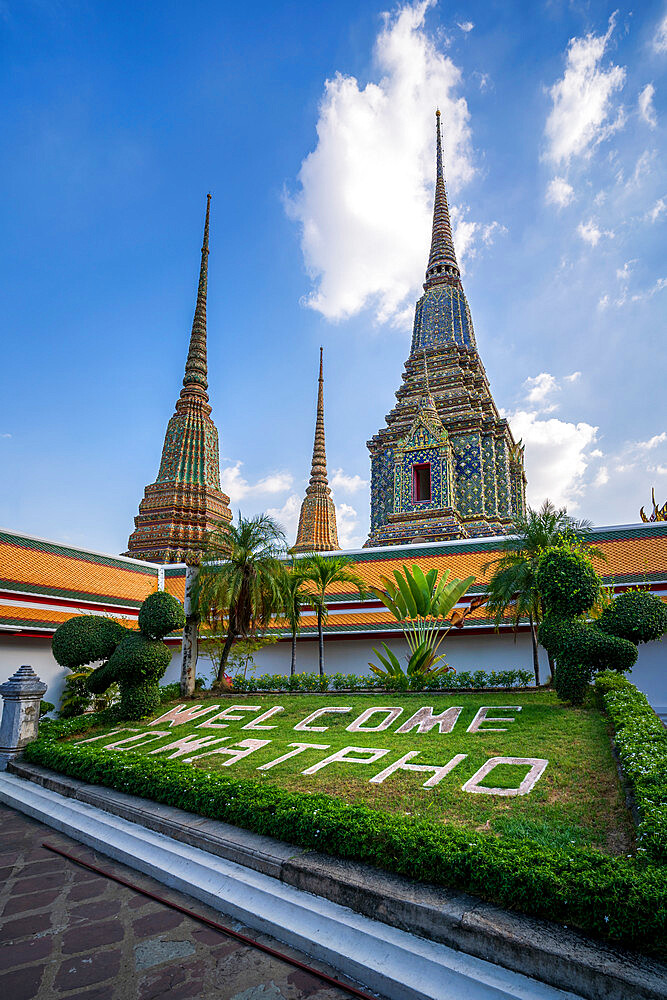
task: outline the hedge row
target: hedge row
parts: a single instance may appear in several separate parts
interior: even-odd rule
[[[473,673],[465,671],[458,673],[452,672],[429,678],[404,678],[378,677],[372,675],[362,676],[338,673],[329,676],[312,673],[302,673],[291,675],[262,675],[258,677],[243,677],[238,675],[233,678],[233,690],[246,692],[265,691],[307,691],[320,692],[332,690],[360,691],[369,689],[442,691],[468,689],[525,687],[534,680],[532,672],[518,670],[495,671],[487,672],[479,669]]]
[[[603,705],[614,727],[614,741],[623,770],[631,785],[640,815],[638,834],[639,848],[654,860],[667,862],[667,731],[643,694],[622,675],[610,671],[598,675],[594,684],[602,696]]]
[[[328,854],[368,864],[411,878],[471,892],[502,906],[563,923],[613,941],[642,946],[667,939],[667,883],[665,867],[646,860],[610,857],[590,849],[549,849],[528,841],[507,840],[450,827],[431,820],[385,813],[362,805],[351,805],[327,795],[289,792],[261,781],[235,779],[178,762],[151,760],[137,753],[104,751],[93,745],[80,746],[57,739],[108,719],[90,718],[51,724],[24,752],[28,760],[76,778],[154,800]]]

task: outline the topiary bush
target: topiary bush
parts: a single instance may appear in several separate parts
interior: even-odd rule
[[[173,597],[165,592],[155,592],[144,601],[139,612],[139,632],[130,630],[112,621],[94,616],[81,616],[71,619],[57,629],[51,645],[56,659],[63,666],[80,666],[100,660],[105,661],[87,677],[85,686],[94,694],[101,694],[116,682],[120,688],[120,704],[114,707],[118,719],[136,719],[155,711],[161,703],[159,682],[171,660],[171,652],[161,640],[171,632],[185,625],[185,617],[182,605]],[[92,623],[103,623],[101,628]]]
[[[659,638],[667,629],[667,608],[653,595],[636,591],[620,595],[605,609],[598,621],[589,622],[583,617],[591,609],[601,594],[601,581],[585,552],[565,542],[562,546],[545,550],[538,564],[536,579],[546,614],[538,633],[539,640],[555,660],[554,685],[560,698],[580,705],[594,673],[609,669],[622,672],[631,670],[638,657],[637,644]]]
[[[613,602],[606,608],[596,623],[600,630],[610,635],[619,637],[637,645],[659,639],[667,630],[667,605],[654,595],[646,591],[629,590],[615,598]]]

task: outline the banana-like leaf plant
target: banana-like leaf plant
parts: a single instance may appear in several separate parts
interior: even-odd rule
[[[446,665],[436,666],[444,658],[436,653],[453,623],[446,620],[456,605],[475,580],[474,575],[462,580],[449,578],[449,570],[444,570],[438,578],[438,569],[432,568],[426,573],[416,564],[410,568],[404,564],[401,571],[393,570],[393,579],[384,576],[380,578],[385,589],[370,588],[371,593],[386,606],[400,625],[406,639],[411,654],[407,670],[408,676],[442,673],[449,669]],[[370,667],[376,674],[385,675],[388,671],[393,677],[397,668],[404,676],[404,671],[395,655],[383,644],[389,657],[388,661],[374,649],[386,669]],[[391,664],[391,672],[387,666],[387,661]]]

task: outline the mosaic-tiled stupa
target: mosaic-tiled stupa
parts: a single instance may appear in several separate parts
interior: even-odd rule
[[[125,555],[160,563],[181,562],[196,564],[201,558],[206,532],[214,529],[222,522],[232,521],[228,498],[220,489],[218,432],[211,418],[211,408],[207,391],[207,324],[206,313],[209,243],[210,196],[208,194],[197,298],[182,389],[166,431],[159,473],[156,482],[146,487]]]
[[[327,478],[324,419],[323,351],[320,347],[320,359],[316,423],[310,480],[301,509],[296,543],[292,549],[296,552],[319,552],[339,549],[335,508]]]
[[[411,349],[396,397],[398,401],[386,418],[386,425],[368,443],[371,459],[371,530],[366,546],[394,545],[503,534],[509,531],[516,516],[525,512],[525,479],[522,444],[515,442],[507,421],[499,416],[476,345],[471,315],[462,285],[453,242],[444,176],[439,110],[436,114],[436,179],[431,246],[422,296],[416,306]]]

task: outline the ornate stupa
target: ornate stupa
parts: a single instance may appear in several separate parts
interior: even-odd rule
[[[298,552],[319,552],[339,549],[335,508],[327,478],[324,423],[323,352],[320,347],[320,363],[316,423],[310,481],[301,509],[297,538],[293,551]]]
[[[209,237],[210,196],[208,194],[197,298],[182,389],[166,432],[157,482],[147,486],[135,522],[135,529],[129,539],[127,555],[159,563],[182,562],[196,564],[201,557],[205,534],[221,523],[231,521],[229,498],[220,489],[218,432],[211,418],[211,408],[207,391],[207,328],[206,315]]]
[[[439,110],[436,114],[436,178],[431,246],[422,295],[416,306],[411,349],[396,398],[397,402],[386,418],[386,424],[368,443],[371,459],[371,531],[366,546],[416,543],[501,534],[510,531],[515,517],[525,512],[525,481],[522,444],[515,442],[508,423],[498,413],[476,345],[471,315],[462,285],[454,245],[444,177]]]

